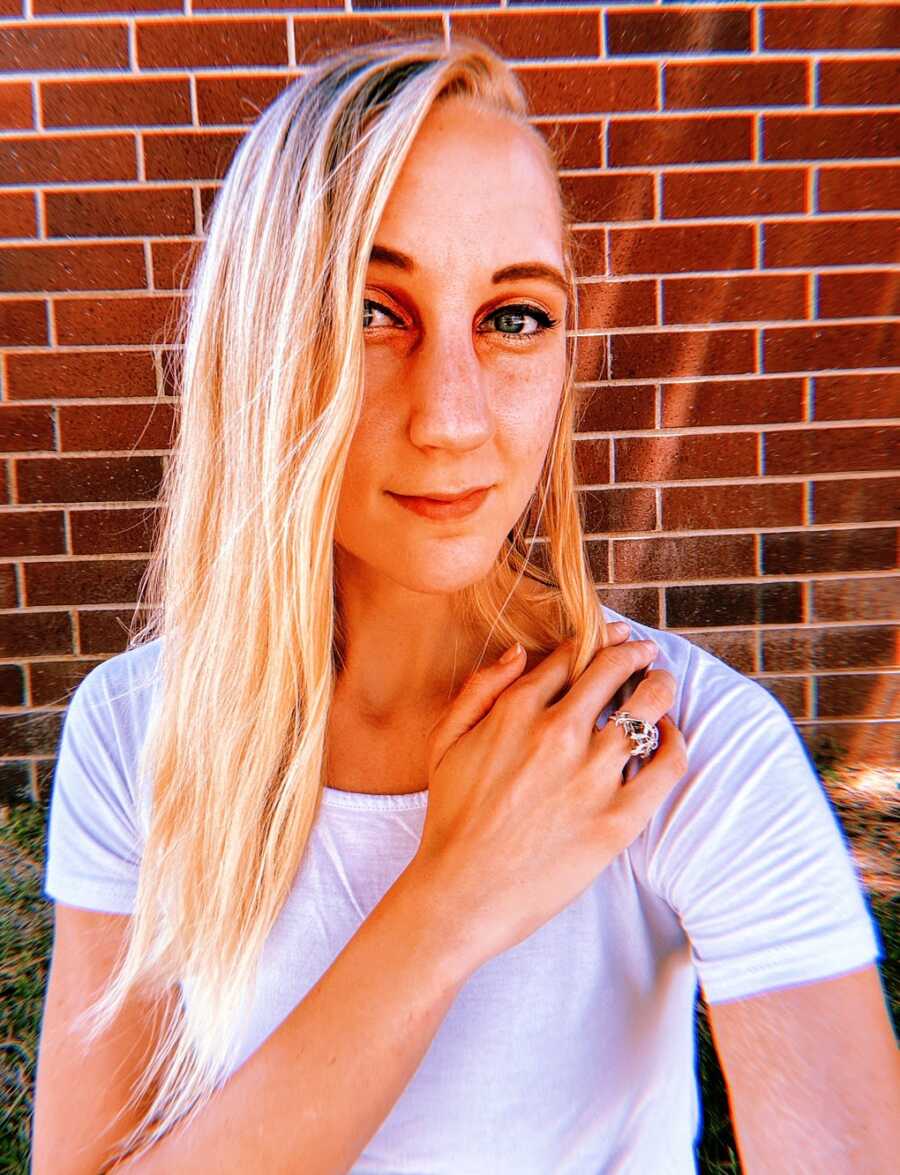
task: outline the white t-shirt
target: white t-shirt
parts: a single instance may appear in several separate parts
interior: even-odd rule
[[[681,636],[633,623],[634,639],[652,637],[661,649],[655,665],[671,670],[679,685],[672,715],[688,741],[689,770],[635,841],[606,867],[580,896],[521,943],[485,963],[465,982],[408,1085],[351,1170],[357,1175],[679,1175],[696,1171],[696,1148],[702,1132],[694,1017],[698,978],[710,1004],[841,974],[885,958],[878,925],[871,915],[841,827],[786,713],[768,692]],[[106,659],[82,679],[66,711],[51,801],[45,894],[74,906],[123,914],[132,911],[141,851],[133,770],[151,695],[160,639]],[[326,789],[294,887],[265,945],[254,998],[235,1028],[235,1069],[279,1025],[319,978],[412,858],[421,837],[428,793],[373,795]]]

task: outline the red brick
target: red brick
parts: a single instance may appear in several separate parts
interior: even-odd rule
[[[823,212],[900,210],[900,167],[885,165],[860,166],[818,168],[818,210]]]
[[[37,221],[35,202],[35,194],[31,192],[0,193],[0,238],[21,237],[25,236],[32,237],[36,235]]]
[[[434,37],[443,37],[443,28],[440,15],[421,17],[412,16],[390,17],[378,13],[374,16],[344,15],[324,17],[320,16],[292,16],[296,49],[296,58],[299,64],[308,64],[331,52],[374,41]],[[339,7],[339,4],[320,3],[316,0],[308,0],[305,5],[292,4],[290,0],[280,0],[276,7],[290,8],[301,7],[318,8]],[[216,8],[221,7],[221,3],[210,0],[203,7]],[[355,5],[358,9],[366,5]]]
[[[169,297],[148,295],[144,297],[77,298],[55,301],[53,308],[56,324],[58,344],[63,345],[122,344],[144,344],[157,346],[174,341],[177,325],[175,320],[177,296]]]
[[[720,116],[666,117],[657,115],[652,118],[612,119],[608,128],[608,162],[610,167],[618,167],[751,160],[753,151],[753,125],[751,116]]]
[[[159,490],[162,471],[162,457],[149,455],[133,457],[74,457],[24,458],[16,461],[18,484],[18,499],[20,503],[72,503],[133,501],[155,499]]]
[[[707,584],[667,587],[665,591],[667,624],[673,628],[716,627],[730,627],[736,625],[751,625],[794,624],[802,619],[802,599],[799,583],[781,582],[732,584]]]
[[[820,370],[831,368],[868,367],[900,362],[900,333],[895,322],[790,328],[767,328],[763,330],[763,365],[766,372]]]
[[[27,82],[12,82],[0,84],[0,129],[30,129],[34,124],[34,117],[32,104],[31,87]]]
[[[59,408],[60,452],[68,452],[155,449],[170,449],[174,438],[173,406],[169,404],[158,403],[69,405]]]
[[[55,446],[52,408],[48,406],[11,405],[0,405],[0,452],[17,452],[53,450]]]
[[[896,4],[871,4],[823,5],[814,3],[806,5],[767,4],[762,8],[763,28],[763,48],[767,50],[801,50],[886,48],[897,47],[896,30]]]
[[[598,168],[602,166],[602,144],[603,136],[602,123],[598,121],[583,121],[572,123],[559,121],[551,122],[531,123],[545,139],[553,152],[558,168]]]
[[[544,66],[526,65],[513,67],[514,74],[525,90],[531,116],[560,114],[600,114],[619,111],[656,110],[658,98],[658,74],[656,66],[651,64],[584,64],[572,62],[562,66]]]
[[[153,241],[150,246],[154,288],[158,290],[186,291],[192,279],[195,266],[199,259],[203,245],[203,241]]]
[[[733,493],[733,487],[711,486],[665,487],[662,492],[662,525],[664,529],[705,529],[789,526],[802,524],[804,488],[801,482],[777,483],[746,483]]]
[[[833,420],[875,418],[885,418],[897,415],[900,402],[900,372],[817,375],[813,381],[814,420]]]
[[[790,677],[762,677],[757,679],[759,684],[769,691],[787,711],[793,718],[807,718],[810,714],[810,709],[807,684],[809,679],[805,677],[792,676]]]
[[[659,591],[654,588],[628,588],[604,586],[598,594],[602,604],[628,619],[657,628],[660,624],[659,605]]]
[[[836,621],[883,620],[900,619],[900,579],[892,577],[853,579],[843,578],[817,581],[812,584],[813,615],[816,620]]]
[[[847,668],[869,668],[892,667],[898,664],[897,628],[887,625],[867,625],[858,627],[818,628],[803,628],[779,632],[766,632],[762,633],[763,665],[765,670],[777,672]]]
[[[687,435],[647,438],[618,438],[614,441],[616,482],[646,481],[657,482],[693,479],[750,476],[757,475],[757,436],[752,433],[732,433],[720,435]]]
[[[480,14],[450,13],[450,38],[461,35],[477,37],[506,58],[596,57],[599,53],[599,31],[597,15],[594,11],[567,12],[562,10],[547,12],[532,10],[526,12],[511,11]],[[433,22],[435,35],[441,35],[441,23],[439,18]],[[369,22],[375,28],[381,23],[373,20]],[[295,21],[295,27],[306,22]]]
[[[0,614],[0,656],[11,658],[69,654],[74,652],[74,637],[70,612],[57,610],[42,613],[36,609],[25,612]]]
[[[669,279],[663,282],[663,320],[667,323],[695,323],[807,319],[807,276],[794,274],[782,276],[768,275],[742,275],[708,278]]]
[[[747,674],[752,673],[757,669],[756,640],[755,632],[737,630],[729,631],[691,632],[689,637],[690,643],[706,650],[738,671]]]
[[[608,580],[608,554],[609,544],[607,540],[600,540],[590,539],[585,542],[585,549],[588,559],[589,569],[594,583],[605,585]]]
[[[194,231],[194,213],[192,193],[189,188],[155,187],[142,187],[135,189],[46,192],[45,197],[48,235],[65,237],[92,236],[191,235]]]
[[[578,329],[606,329],[657,324],[655,283],[651,281],[601,281],[578,284]]]
[[[288,65],[287,32],[284,20],[210,20],[194,17],[186,20],[136,21],[137,60],[140,70],[159,68],[163,69],[244,66]]]
[[[584,505],[585,531],[592,534],[604,534],[610,532],[654,530],[656,526],[655,492],[651,489],[615,489],[579,491]]]
[[[900,278],[895,271],[869,271],[860,272],[824,273],[818,276],[818,318],[886,317],[895,314],[900,306]]]
[[[800,222],[785,222],[768,224],[764,227],[763,264],[767,268],[808,266],[812,267],[837,265],[846,266],[884,263],[891,264],[895,263],[897,234],[900,229],[900,217],[874,220],[861,220],[835,219]]]
[[[604,432],[633,431],[653,428],[655,423],[655,391],[652,385],[634,386],[618,386],[606,384],[596,388],[582,388],[579,393],[583,398],[583,407],[578,422],[578,431],[600,431]]]
[[[703,536],[620,539],[613,543],[614,580],[621,582],[635,582],[710,579],[753,576],[755,571],[754,537],[750,535],[710,535]]]
[[[157,133],[148,132],[143,136],[146,179],[151,180],[187,180],[217,178],[224,177],[234,153],[243,137],[243,133],[219,132],[210,131],[195,133],[190,132],[172,133],[166,131]]]
[[[610,479],[609,441],[604,439],[577,439],[574,446],[576,483],[580,485],[607,484]]]
[[[735,61],[697,64],[693,63],[666,63],[664,75],[664,107],[671,109],[694,109],[707,107],[797,105],[806,104],[809,87],[809,63],[794,59],[771,61]]]
[[[13,291],[135,289],[147,286],[142,245],[138,244],[89,244],[75,245],[55,244],[10,247],[0,251],[0,288]]]
[[[790,531],[778,534],[768,533],[762,536],[762,570],[765,575],[785,575],[814,573],[823,569],[834,571],[889,570],[897,565],[897,529],[892,527],[832,531]]]
[[[31,399],[102,396],[152,396],[156,394],[156,379],[152,356],[149,352],[118,352],[56,352],[7,355],[7,382],[9,398],[18,400]]]
[[[21,606],[15,573],[15,568],[12,563],[0,564],[0,607],[7,608],[15,608]]]
[[[813,481],[813,518],[816,523],[834,523],[890,521],[900,516],[900,478],[865,478],[859,479]],[[860,542],[864,542],[864,535],[874,532],[854,531]],[[828,562],[829,569],[838,570]]]
[[[800,160],[875,157],[894,158],[900,134],[900,114],[881,112],[877,113],[802,113],[762,116],[762,158],[766,160]]]
[[[61,661],[32,661],[28,666],[32,703],[43,706],[67,705],[72,693],[84,677],[98,662],[78,659]]]
[[[803,418],[804,404],[803,380],[794,378],[708,381],[665,385],[662,390],[662,427],[669,428],[798,421]]]
[[[817,711],[818,717],[846,717],[869,716],[884,718],[900,717],[900,674],[865,674],[849,673],[836,675],[821,675],[816,678]]]
[[[613,274],[693,273],[704,270],[753,269],[755,262],[752,226],[728,224],[697,226],[668,225],[638,228],[614,228],[610,230],[610,262]]]
[[[27,696],[26,692],[24,666],[6,665],[0,668],[0,705],[7,707],[15,707],[25,705]],[[40,700],[32,688],[32,697],[36,703]],[[32,678],[35,663],[32,663]]]
[[[100,509],[71,510],[70,515],[73,554],[150,553],[159,511],[144,507],[137,509],[114,509],[106,507]]]
[[[798,475],[850,471],[893,470],[896,464],[897,442],[900,438],[900,428],[867,427],[828,428],[764,433],[765,452],[764,467],[766,474],[779,475]]]
[[[112,6],[109,0],[33,0],[33,12],[41,15],[46,13],[72,15],[82,13],[107,13]],[[181,0],[119,0],[117,6],[120,10],[130,12],[168,10],[181,10],[182,4]],[[195,2],[194,9],[199,6]]]
[[[47,342],[47,314],[46,305],[43,299],[19,299],[10,301],[0,300],[0,345],[11,347],[19,346],[42,345]]]
[[[561,176],[563,198],[575,221],[582,223],[604,223],[610,221],[646,220],[652,218],[654,209],[653,178],[648,175],[625,175],[606,174],[602,175]]]
[[[76,610],[79,638],[79,649],[81,653],[108,656],[125,650],[128,643],[128,634],[130,626],[136,622],[143,625],[149,617],[149,609],[132,605],[127,608],[100,608],[96,607]]]
[[[135,144],[134,134],[102,134],[71,136],[44,135],[32,138],[18,138],[10,135],[0,140],[0,184],[45,183],[137,179]]]
[[[0,555],[6,558],[16,558],[37,555],[57,555],[66,553],[65,517],[63,511],[19,511],[0,513]]]
[[[104,24],[35,22],[31,21],[28,25],[14,26],[8,25],[0,29],[0,70],[7,72],[34,72],[46,70],[49,62],[53,62],[53,69],[58,71],[128,69],[128,33],[125,21]]]
[[[607,54],[665,54],[748,51],[752,48],[749,8],[727,9],[704,6],[687,11],[605,11]]]
[[[896,103],[898,76],[896,58],[864,60],[855,57],[851,59],[824,60],[819,63],[818,105],[892,105]]]
[[[663,215],[666,219],[732,216],[768,216],[781,213],[802,213],[807,211],[807,173],[805,168],[755,168],[751,170],[690,170],[662,173]]]
[[[143,78],[135,80],[96,81],[80,80],[69,82],[41,81],[40,86],[44,126],[119,126],[129,124],[145,125],[191,123],[189,83],[187,79],[161,79]]]
[[[284,73],[229,74],[196,78],[198,117],[201,125],[253,123],[258,119],[262,111],[276,99],[282,91],[300,75],[288,71]]]
[[[136,600],[142,575],[146,568],[146,560],[106,560],[90,559],[45,562],[31,561],[23,565],[26,595],[30,605],[37,606],[69,604],[119,603]]]
[[[632,379],[677,378],[685,376],[740,374],[752,372],[755,368],[755,343],[753,330],[738,331],[734,330],[704,331],[700,329],[680,332],[640,333],[613,335],[610,340],[612,358],[610,368],[611,377],[617,379]]]
[[[578,337],[575,379],[580,382],[609,381],[609,368],[608,340],[606,335],[595,335]]]

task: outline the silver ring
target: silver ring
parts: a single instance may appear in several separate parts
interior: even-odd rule
[[[622,710],[614,713],[612,719],[615,725],[623,727],[632,744],[631,755],[645,758],[656,749],[659,743],[659,734],[657,726],[636,717],[626,711]]]

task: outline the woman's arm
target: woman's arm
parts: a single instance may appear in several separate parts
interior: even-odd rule
[[[323,975],[291,1013],[213,1095],[193,1121],[180,1122],[138,1160],[125,1159],[107,1170],[107,1175],[193,1175],[242,1173],[252,1170],[310,1175],[333,1175],[348,1171],[388,1114],[417,1069],[438,1028],[472,970],[458,934],[450,933],[439,894],[411,867],[402,873]]]

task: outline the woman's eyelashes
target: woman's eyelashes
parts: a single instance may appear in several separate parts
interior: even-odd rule
[[[508,324],[518,325],[521,320],[530,318],[538,324],[534,330],[512,330],[501,329],[494,332],[515,342],[533,339],[559,324],[559,319],[554,318],[538,307],[523,303],[505,305],[496,309],[483,319],[482,323],[489,323],[495,320],[501,320]],[[375,329],[370,322],[372,312],[366,308],[371,307],[387,316],[394,324],[402,325],[400,318],[381,304],[371,299],[363,299],[364,314],[368,319],[364,324],[364,330]],[[492,333],[479,327],[479,333]]]

